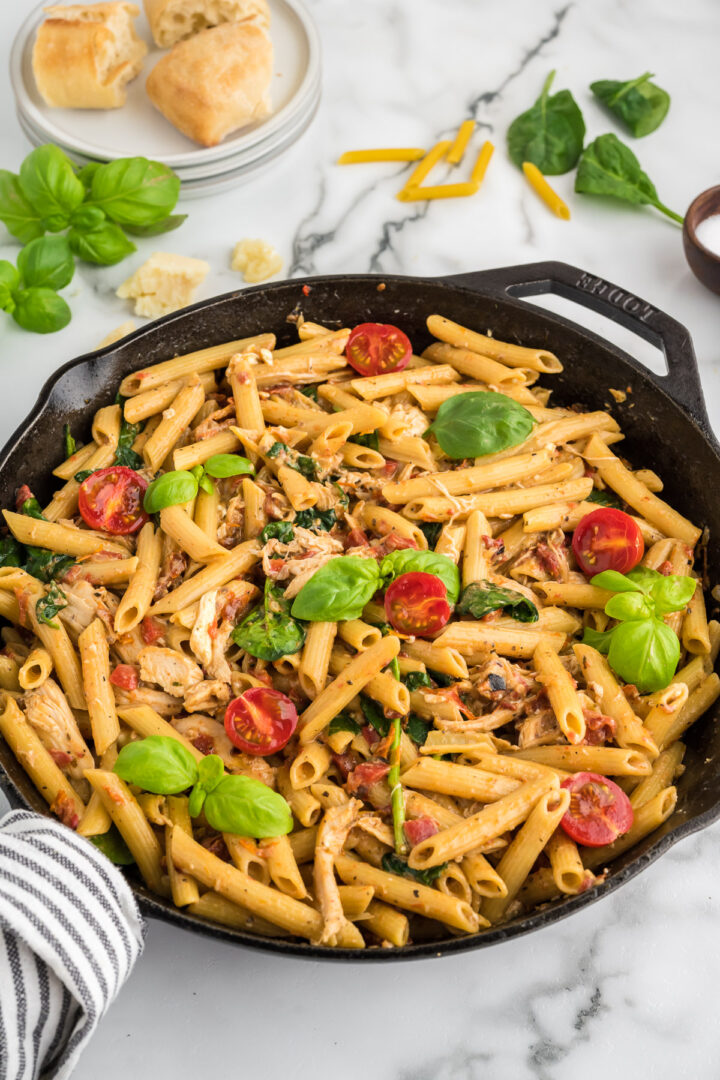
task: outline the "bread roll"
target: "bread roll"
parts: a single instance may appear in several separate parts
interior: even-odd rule
[[[205,146],[215,146],[229,133],[268,116],[271,111],[269,91],[273,67],[272,45],[266,30],[252,21],[238,24],[228,23],[200,32],[195,36],[174,46],[157,64],[147,79],[146,88],[150,100],[176,128],[193,140]]]
[[[228,22],[240,23],[249,19],[256,21],[267,30],[269,26],[270,16],[267,0],[144,0],[145,10],[155,42],[160,48],[167,48],[203,30]]]
[[[120,1],[89,5],[53,6],[44,9],[48,16],[39,28],[33,52],[32,65],[38,89],[45,102],[52,107],[97,109],[116,108],[125,104],[127,83],[139,73],[148,48],[135,31],[133,20],[140,12],[136,4]]]

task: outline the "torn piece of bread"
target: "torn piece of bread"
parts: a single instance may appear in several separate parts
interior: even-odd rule
[[[269,29],[270,15],[267,0],[144,0],[144,7],[154,40],[159,47],[167,48],[201,31],[228,22],[239,23],[249,20],[255,21],[265,29]]]
[[[283,263],[282,258],[272,245],[259,239],[245,239],[235,244],[231,264],[231,268],[242,273],[244,280],[249,283],[258,283],[269,279],[281,270]]]
[[[195,291],[209,272],[209,264],[202,260],[175,254],[155,252],[116,291],[117,297],[135,299],[134,314],[146,317],[157,317],[185,307],[193,301]]]
[[[177,129],[201,145],[214,147],[228,134],[271,114],[270,89],[273,66],[273,49],[267,30],[252,22],[238,24],[228,23],[200,32],[195,36],[174,46],[157,64],[147,79],[146,88],[150,100]]]
[[[45,102],[52,107],[90,109],[118,108],[126,102],[126,84],[140,72],[148,48],[136,33],[133,20],[140,12],[136,4],[121,1],[87,5],[53,6],[44,9],[48,16],[38,30],[33,52],[32,65],[38,89]]]

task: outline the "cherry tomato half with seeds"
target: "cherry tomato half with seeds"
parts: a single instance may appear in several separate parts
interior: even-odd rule
[[[224,724],[227,735],[236,747],[247,754],[258,756],[266,756],[281,750],[288,742],[296,729],[298,718],[296,707],[288,696],[276,690],[263,686],[250,688],[229,703],[225,715]]]
[[[350,334],[346,349],[348,363],[363,376],[371,376],[401,371],[406,367],[409,362],[412,352],[411,344],[406,334],[398,328],[390,324],[364,323],[355,327]]]
[[[447,600],[447,588],[439,578],[433,574],[417,571],[412,571],[401,575],[388,587],[385,596],[384,606],[387,619],[394,629],[404,634],[422,637],[437,632],[449,621],[451,608]]]
[[[580,772],[566,779],[560,786],[570,791],[570,806],[560,823],[565,832],[579,844],[590,847],[598,847],[611,843],[618,837],[627,833],[633,824],[634,814],[629,798],[616,783],[601,775],[588,772]]]
[[[589,577],[607,570],[626,573],[641,561],[645,548],[643,537],[636,523],[628,514],[614,508],[602,508],[592,512],[581,519],[573,534],[572,547],[580,569]]]
[[[78,498],[78,508],[83,519],[90,528],[113,534],[129,534],[138,531],[149,519],[143,508],[143,496],[149,484],[136,471],[124,466],[114,466],[94,472],[81,483]]]

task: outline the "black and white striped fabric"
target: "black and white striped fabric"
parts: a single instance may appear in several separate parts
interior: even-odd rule
[[[63,1080],[70,1075],[81,1051],[98,1022],[126,980],[143,949],[144,925],[127,881],[94,846],[57,822],[27,811],[13,811],[0,820],[0,1080]]]

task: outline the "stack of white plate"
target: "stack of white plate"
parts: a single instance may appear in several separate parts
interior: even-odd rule
[[[76,162],[107,161],[128,156],[143,156],[169,164],[182,180],[182,197],[206,194],[235,186],[263,171],[302,136],[317,111],[321,89],[320,45],[314,22],[300,0],[269,0],[271,15],[271,33],[274,49],[274,71],[271,89],[273,112],[269,118],[238,131],[213,148],[201,148],[176,130],[153,106],[144,90],[145,78],[164,52],[154,47],[144,16],[137,21],[138,30],[151,47],[140,76],[129,85],[127,103],[123,108],[110,110],[75,110],[48,108],[38,92],[32,70],[32,53],[36,30],[44,18],[43,3],[24,22],[15,39],[11,55],[11,78],[19,123],[32,144],[56,143]]]

